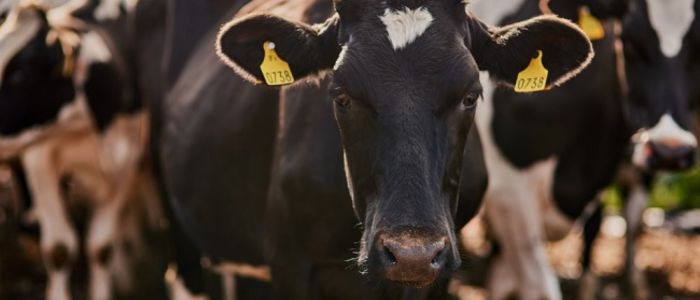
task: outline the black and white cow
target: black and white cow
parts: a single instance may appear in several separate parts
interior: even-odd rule
[[[460,263],[455,234],[454,214],[457,208],[466,142],[481,89],[477,71],[482,68],[506,83],[514,83],[517,73],[526,67],[538,49],[550,54],[544,60],[550,71],[550,87],[561,83],[584,68],[592,54],[587,38],[572,24],[555,17],[543,17],[500,29],[490,29],[465,12],[465,3],[457,0],[425,1],[372,1],[348,0],[335,2],[334,15],[326,3],[300,0],[286,3],[287,10],[259,4],[258,14],[236,19],[222,28],[218,41],[220,56],[244,77],[258,82],[264,79],[260,69],[265,41],[273,42],[278,55],[289,63],[294,77],[301,80],[323,71],[332,71],[331,86],[335,118],[340,131],[344,167],[353,207],[364,228],[360,241],[359,261],[371,276],[384,283],[397,283],[403,286],[425,287],[450,273]],[[313,226],[313,230],[300,230],[324,215],[329,223],[338,216],[337,207],[328,202],[328,210],[320,211],[304,193],[293,197],[297,200],[265,203],[274,140],[278,120],[282,125],[303,122],[304,115],[295,115],[295,120],[277,119],[278,89],[251,86],[211,64],[220,58],[197,49],[168,100],[163,137],[163,166],[177,216],[204,252],[215,258],[255,264],[271,263],[278,298],[308,298],[311,291],[293,286],[295,282],[305,282],[316,269],[314,264],[292,265],[285,273],[276,268],[276,257],[263,256],[263,236],[275,237],[276,232],[265,232],[266,207],[281,211],[294,229],[284,242],[293,244],[300,238],[296,251],[319,262],[342,259],[346,248],[330,253],[315,241],[338,233]],[[284,161],[293,153],[278,152],[284,188],[296,188],[295,172],[304,172],[298,187],[313,190],[318,179],[307,181],[315,168],[324,168],[324,163],[340,163],[339,147],[328,160],[314,165]],[[302,20],[327,20],[316,26],[304,25]],[[308,148],[330,140],[318,140],[304,140]],[[327,107],[312,116],[329,119]],[[305,151],[300,143],[288,151]],[[286,15],[290,20],[259,11]],[[302,86],[298,96],[306,98]],[[292,132],[293,136],[310,131]]]
[[[630,142],[634,145],[632,163],[644,169],[685,169],[693,165],[697,141],[690,131],[690,110],[694,92],[690,83],[696,78],[695,45],[693,12],[697,9],[693,1],[679,1],[667,6],[651,0],[622,2],[588,1],[561,1],[551,0],[549,7],[555,13],[577,22],[582,6],[589,6],[594,14],[624,21],[621,28],[609,22],[605,23],[606,37],[594,42],[596,57],[589,68],[560,90],[534,95],[518,95],[504,89],[488,92],[477,123],[484,142],[486,160],[491,182],[486,197],[485,213],[495,237],[502,246],[502,255],[497,259],[491,274],[490,287],[493,299],[503,299],[514,293],[523,299],[561,299],[557,278],[547,262],[543,242],[545,238],[560,239],[601,190],[613,181],[619,165],[624,162]],[[500,22],[509,23],[540,14],[543,1],[523,0]],[[594,236],[589,229],[600,224],[601,212],[599,207],[592,216],[593,222],[586,227],[587,252],[584,256],[590,256],[590,243]],[[632,201],[639,202],[639,197],[631,197]],[[640,206],[629,202],[628,206]]]
[[[68,284],[72,266],[78,256],[79,238],[68,216],[61,181],[67,175],[89,194],[93,211],[88,227],[85,247],[90,265],[90,297],[94,299],[107,299],[111,297],[113,279],[108,268],[115,255],[115,244],[122,229],[123,208],[127,206],[141,168],[142,157],[147,138],[147,117],[132,100],[123,60],[114,49],[109,38],[94,28],[82,25],[65,14],[53,16],[37,6],[20,4],[14,8],[0,28],[0,69],[2,73],[0,89],[0,160],[20,159],[24,168],[33,204],[33,209],[41,230],[40,245],[48,274],[47,299],[70,299]]]

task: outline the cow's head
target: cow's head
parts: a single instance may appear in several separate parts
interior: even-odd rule
[[[0,28],[0,110],[0,135],[13,135],[31,127],[42,125],[60,119],[62,115],[68,117],[76,112],[76,108],[87,107],[88,111],[80,109],[80,113],[89,114],[98,130],[106,128],[119,110],[131,104],[130,87],[125,79],[123,68],[116,65],[115,52],[106,38],[95,30],[90,29],[81,21],[66,13],[31,5],[21,5],[14,8]],[[69,106],[77,100],[86,102],[79,105]]]
[[[694,163],[697,140],[691,132],[693,128],[691,110],[700,97],[698,83],[700,79],[700,0],[612,0],[607,3],[617,3],[615,12],[622,21],[621,41],[624,49],[625,74],[629,95],[626,105],[630,125],[639,131],[633,138],[634,147],[632,162],[636,165],[645,169],[663,169],[680,170],[690,168]]]
[[[539,49],[544,53],[544,64],[549,70],[549,86],[558,85],[582,69],[592,57],[591,43],[575,25],[555,17],[541,17],[498,29],[490,29],[465,11],[465,4],[461,0],[419,1],[384,1],[344,0],[336,2],[336,13],[323,24],[308,26],[269,15],[254,15],[235,20],[223,27],[218,42],[220,56],[241,75],[258,82],[264,80],[259,66],[263,60],[263,44],[267,41],[273,42],[280,57],[288,62],[295,77],[300,78],[326,70],[333,72],[333,80],[330,92],[335,102],[335,115],[342,137],[347,179],[356,213],[364,225],[359,260],[373,276],[411,286],[424,287],[460,264],[452,218],[457,204],[465,140],[473,122],[475,107],[481,94],[478,70],[486,70],[500,82],[512,85],[520,71],[526,67]]]
[[[45,13],[40,9],[35,7],[22,7],[12,11],[0,28],[0,95],[0,111],[5,112],[0,119],[0,135],[12,135],[34,125],[40,124],[55,118],[62,106],[74,99],[74,92],[72,79],[64,73],[65,56],[59,43],[47,43],[51,28],[48,23]]]

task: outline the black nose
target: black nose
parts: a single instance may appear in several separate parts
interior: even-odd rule
[[[389,280],[398,283],[415,287],[424,287],[433,283],[445,266],[448,255],[447,237],[432,238],[419,236],[413,236],[409,234],[392,235],[382,234],[378,238],[378,248],[384,270],[383,274]]]
[[[676,171],[689,169],[695,164],[695,152],[696,148],[693,146],[659,142],[650,142],[651,155],[649,159],[649,164],[653,169],[672,170],[676,170]]]

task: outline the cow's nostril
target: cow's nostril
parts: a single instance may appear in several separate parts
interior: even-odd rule
[[[396,258],[392,252],[387,246],[383,246],[383,254],[385,259],[388,263],[389,264],[396,264],[397,262]]]
[[[378,240],[380,245],[374,249],[379,253],[375,253],[379,259],[384,276],[391,281],[405,284],[416,287],[423,287],[432,283],[438,275],[448,264],[449,255],[448,240],[442,237],[438,239],[423,236],[401,235],[395,236],[385,235],[381,235]]]
[[[650,146],[652,154],[649,158],[649,164],[652,169],[673,170],[684,170],[693,166],[695,162],[695,152],[696,148],[694,146],[680,145],[672,145],[661,143],[657,143],[651,142]]]
[[[432,267],[437,268],[439,268],[444,260],[444,249],[440,250],[439,250],[435,256],[431,261],[431,263]]]

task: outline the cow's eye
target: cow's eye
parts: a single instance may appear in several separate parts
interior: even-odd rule
[[[337,96],[336,96],[334,102],[335,100],[336,105],[337,105],[341,108],[346,109],[350,109],[352,106],[352,102],[350,97],[346,94],[341,94]]]
[[[481,97],[481,93],[469,93],[464,96],[462,100],[462,105],[463,103],[464,107],[470,109],[475,107],[479,98]]]

